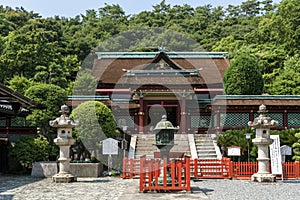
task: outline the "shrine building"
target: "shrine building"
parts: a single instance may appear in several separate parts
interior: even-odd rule
[[[156,123],[160,120],[162,115],[166,114],[168,119],[175,126],[179,126],[178,133],[182,134],[193,133],[191,134],[218,133],[230,129],[243,129],[247,127],[248,121],[252,121],[256,116],[259,105],[264,104],[268,107],[270,118],[280,121],[277,129],[296,128],[300,127],[300,96],[246,95],[237,96],[233,95],[224,95],[223,82],[223,76],[230,63],[226,52],[170,52],[160,51],[158,52],[98,52],[93,66],[92,75],[97,78],[98,84],[96,90],[96,95],[90,97],[90,100],[98,100],[104,103],[112,110],[119,127],[126,127],[127,134],[147,134],[152,133]],[[83,101],[89,100],[89,96],[74,95],[68,98],[68,105],[76,106]]]

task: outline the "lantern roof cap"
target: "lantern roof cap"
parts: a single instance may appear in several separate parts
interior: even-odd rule
[[[59,117],[54,120],[49,121],[49,125],[52,127],[63,128],[71,128],[75,127],[79,125],[79,122],[73,120],[69,118],[68,114],[69,112],[68,106],[66,105],[62,105],[61,108],[60,113],[62,113],[60,117]]]
[[[171,122],[167,120],[167,116],[165,115],[163,115],[161,121],[160,121],[157,123],[155,128],[153,129],[156,130],[168,129],[177,130],[178,128],[179,127],[174,127],[172,123]]]
[[[278,125],[278,121],[272,120],[270,117],[266,116],[267,111],[268,112],[265,105],[263,104],[259,106],[259,110],[258,112],[260,115],[256,118],[255,118],[253,122],[249,121],[248,124],[250,126],[254,128],[261,128],[259,127],[268,128],[273,127]]]

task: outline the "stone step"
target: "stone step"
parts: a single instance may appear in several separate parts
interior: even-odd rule
[[[215,147],[214,146],[210,146],[206,145],[206,146],[201,145],[197,145],[196,148],[197,149],[215,149]]]
[[[217,156],[198,156],[198,159],[202,160],[200,159],[206,160],[217,159]]]
[[[201,159],[216,159],[217,157],[216,151],[214,145],[211,135],[207,134],[195,134],[194,137],[195,144],[198,158]]]
[[[136,152],[150,152],[159,151],[159,149],[154,148],[156,149],[144,148],[138,147],[140,148],[136,149]]]
[[[204,143],[207,142],[211,143],[213,141],[210,139],[205,139],[203,140],[195,139],[195,143],[196,142]]]
[[[197,151],[198,154],[207,153],[216,153],[215,150],[201,150]]]
[[[215,145],[211,142],[212,143],[195,143],[197,147],[198,146],[213,146]]]
[[[198,158],[203,157],[216,157],[218,156],[214,153],[204,153],[202,154],[198,154]]]
[[[194,138],[212,138],[211,134],[196,134],[195,133]]]
[[[154,152],[159,152],[159,150],[155,145],[155,134],[150,134],[152,135],[138,135],[137,140],[135,155],[135,158],[139,158],[140,156],[145,155],[148,157],[154,157]],[[180,134],[175,134],[174,137],[174,146],[171,150],[171,152],[180,152],[188,154],[190,154],[190,149],[188,139],[188,135]]]

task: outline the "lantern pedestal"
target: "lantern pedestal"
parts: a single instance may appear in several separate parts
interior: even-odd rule
[[[166,157],[166,164],[169,164],[169,160],[170,150],[173,148],[174,144],[167,144],[165,145],[156,145],[159,150],[160,150],[160,154],[161,164],[164,165],[165,159]],[[158,178],[158,186],[163,186],[164,182],[164,175],[165,171],[164,171],[163,167],[161,167],[160,172],[160,176]],[[166,176],[166,184],[167,186],[171,186],[172,184],[172,178],[169,171],[167,169]]]
[[[54,182],[59,183],[64,183],[75,182],[77,181],[77,177],[70,173],[70,165],[69,150],[71,145],[75,143],[75,140],[72,138],[55,138],[54,141],[54,143],[60,147],[60,156],[58,160],[59,164],[59,173],[53,176],[52,179]]]
[[[75,143],[75,139],[72,138],[72,128],[78,126],[78,122],[74,122],[73,120],[69,118],[67,114],[69,113],[68,107],[66,105],[62,105],[64,106],[61,106],[61,111],[62,115],[54,120],[50,121],[49,122],[49,126],[57,128],[57,138],[54,139],[54,143],[59,146],[60,150],[58,162],[59,162],[59,173],[53,176],[52,178],[53,182],[60,183],[66,183],[73,182],[77,181],[77,178],[73,175],[71,174],[70,169],[70,157],[69,159],[70,146]]]
[[[272,174],[269,171],[268,165],[269,163],[269,145],[273,143],[273,141],[270,137],[270,128],[276,126],[277,126],[278,122],[266,116],[267,111],[265,105],[260,105],[258,113],[260,114],[259,117],[255,118],[253,122],[248,122],[248,125],[255,129],[256,129],[256,137],[252,141],[258,148],[258,155],[257,159],[258,163],[258,171],[257,173],[252,175],[251,180],[255,182],[274,182],[276,181],[276,177]]]
[[[170,150],[173,148],[174,144],[174,134],[175,130],[178,130],[178,128],[175,128],[170,121],[168,121],[166,116],[164,115],[163,114],[161,121],[157,123],[155,128],[154,129],[156,132],[156,144],[155,144],[160,151],[161,165],[165,165],[169,164],[169,160]],[[159,186],[163,186],[164,182],[164,177],[166,176],[166,182],[167,186],[173,185],[172,184],[172,176],[171,178],[170,173],[167,169],[166,175],[165,174],[164,175],[165,171],[163,167],[160,170],[160,175],[158,178],[158,184]],[[155,181],[151,184],[155,185]]]

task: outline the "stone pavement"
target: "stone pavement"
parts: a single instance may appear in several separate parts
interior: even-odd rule
[[[81,178],[78,178],[78,182],[68,183],[55,183],[49,178],[34,178],[30,176],[0,176],[0,200],[63,200],[67,199],[86,200],[132,200],[175,199],[188,200],[192,199],[205,200],[209,199],[212,200],[249,200],[247,199],[256,200],[295,200],[300,198],[300,179],[294,180],[278,180],[274,183],[258,183],[247,180],[208,179],[202,179],[191,181],[191,193],[182,191],[177,192],[161,193],[154,192],[142,193],[139,192],[139,179],[122,179],[118,177]]]
[[[197,200],[206,199],[210,199],[196,186],[192,184],[192,189],[193,193],[185,192],[184,191],[167,193],[159,193],[155,192],[141,193],[139,191],[139,179],[123,179],[116,177],[83,178],[78,178],[78,182],[68,183],[55,183],[49,178],[42,179],[40,178],[34,178],[30,176],[0,176],[0,200],[28,200],[55,200],[57,199],[62,200],[66,199],[89,200],[118,200],[116,199],[128,200],[141,199],[146,200],[175,198],[176,199],[199,199]]]

